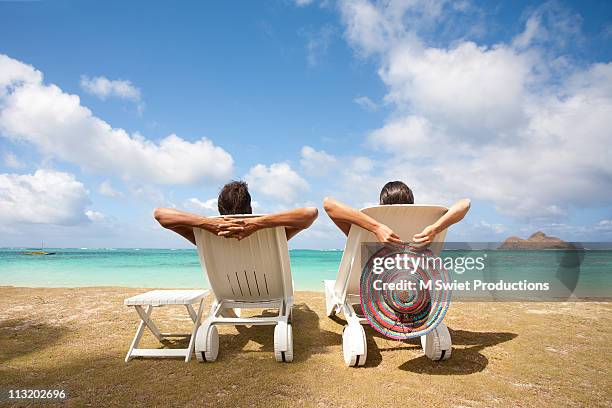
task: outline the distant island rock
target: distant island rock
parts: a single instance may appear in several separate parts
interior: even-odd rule
[[[573,245],[562,240],[556,237],[548,236],[539,230],[533,234],[529,238],[525,239],[514,236],[507,238],[498,249],[515,250],[551,249],[564,249],[573,248]]]

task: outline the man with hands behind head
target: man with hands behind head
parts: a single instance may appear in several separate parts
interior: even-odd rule
[[[280,226],[284,227],[288,240],[304,229],[308,228],[318,216],[318,210],[313,207],[305,207],[279,212],[274,214],[245,218],[223,217],[206,217],[169,208],[157,208],[154,212],[154,217],[162,226],[179,234],[195,245],[194,227],[205,229],[219,236],[241,240],[249,236],[260,229],[269,228]],[[247,183],[240,181],[232,181],[224,186],[221,190],[218,199],[218,208],[220,215],[241,215],[252,214],[251,199]]]

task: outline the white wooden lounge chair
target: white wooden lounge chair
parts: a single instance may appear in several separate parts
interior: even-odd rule
[[[291,277],[289,257],[285,228],[277,227],[260,230],[243,240],[221,237],[202,229],[194,228],[200,262],[208,280],[214,299],[209,313],[198,330],[196,337],[195,350],[196,356],[199,361],[213,362],[217,359],[219,348],[219,339],[217,325],[275,325],[274,336],[274,355],[278,362],[291,362],[293,358],[293,338],[290,320],[293,301],[293,285]],[[269,317],[240,318],[231,310],[247,308],[272,308],[278,310],[278,315]],[[248,217],[241,215],[236,217]]]
[[[336,280],[325,280],[324,285],[326,300],[326,312],[329,317],[342,312],[347,322],[343,334],[343,354],[346,365],[351,366],[361,366],[365,364],[367,356],[367,346],[365,334],[362,324],[367,324],[367,320],[355,312],[354,305],[360,305],[360,278],[362,270],[361,257],[361,249],[362,243],[372,243],[377,242],[376,237],[368,231],[356,225],[352,225],[349,233]],[[414,234],[422,231],[425,227],[434,223],[447,212],[447,208],[439,206],[425,205],[382,205],[362,209],[361,211],[378,221],[388,226],[404,240],[411,240]],[[449,359],[451,352],[451,339],[447,327],[441,322],[436,328],[425,336],[421,336],[421,342],[426,355],[433,360]],[[435,242],[443,242],[446,234],[446,229],[435,237]],[[441,245],[433,245],[432,250],[436,256],[441,248]]]
[[[190,361],[194,348],[195,334],[200,323],[203,309],[203,299],[209,292],[205,290],[154,290],[124,300],[125,305],[134,307],[141,319],[140,323],[125,359],[126,364],[132,358],[137,356],[148,357],[183,357],[186,363]],[[166,306],[167,305],[185,305],[193,323],[193,328],[190,334],[172,333],[167,333],[161,332],[153,321],[151,315],[154,307]],[[190,337],[188,348],[184,349],[146,349],[138,348],[138,347],[146,326],[151,332],[160,342],[166,338],[181,337]],[[193,309],[193,304],[199,304],[197,312]]]

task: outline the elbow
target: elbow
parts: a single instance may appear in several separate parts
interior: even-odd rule
[[[307,207],[303,209],[304,213],[304,217],[308,226],[309,226],[315,221],[318,216],[318,209],[315,207]]]
[[[460,205],[458,213],[459,217],[460,220],[464,218],[466,216],[470,209],[471,205],[471,200],[466,198],[460,200]]]
[[[329,197],[325,197],[323,201],[323,207],[325,211],[329,214],[334,209],[335,205],[335,201],[333,198]]]
[[[156,220],[163,226],[166,212],[166,209],[164,208],[156,208],[154,211],[153,215]]]
[[[153,213],[154,218],[158,221],[162,218],[162,214],[163,210],[162,208],[155,208],[154,212]]]

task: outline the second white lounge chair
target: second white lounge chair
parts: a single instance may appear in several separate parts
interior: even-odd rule
[[[377,242],[376,237],[368,231],[354,224],[350,230],[338,272],[336,280],[324,280],[326,303],[326,312],[329,317],[342,312],[348,323],[343,332],[343,354],[346,365],[351,366],[361,366],[365,364],[367,356],[367,344],[364,330],[361,324],[367,324],[367,320],[356,312],[353,305],[360,305],[360,279],[362,270],[361,253],[361,247],[363,243],[372,243]],[[447,208],[441,206],[425,205],[384,205],[366,208],[361,211],[378,221],[388,226],[404,240],[410,240],[414,234],[421,232],[425,227],[434,223],[447,212]],[[440,323],[437,327],[426,335],[421,337],[421,342],[426,355],[433,360],[441,360],[450,358],[452,344],[449,332],[444,323]],[[444,242],[446,230],[435,236],[434,242]],[[439,255],[436,251],[441,249],[441,245],[435,245],[431,247],[435,256]]]
[[[198,361],[216,361],[219,349],[219,338],[217,325],[276,325],[274,332],[274,355],[278,362],[291,362],[293,358],[293,337],[291,323],[291,310],[293,303],[293,286],[291,275],[286,233],[283,227],[262,229],[240,241],[217,236],[206,230],[194,228],[198,252],[201,264],[209,283],[209,287],[214,297],[210,312],[198,330],[195,343],[195,351]],[[278,316],[245,318],[236,316],[233,310],[247,308],[272,308],[278,310]],[[236,217],[244,218],[249,216],[241,215]]]

